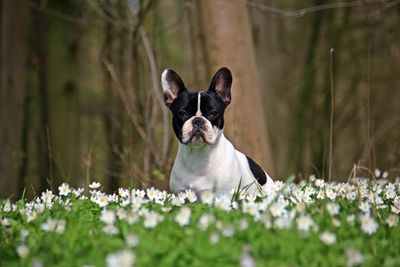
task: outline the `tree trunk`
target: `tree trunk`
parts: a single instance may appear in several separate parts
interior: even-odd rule
[[[209,0],[205,0],[200,2],[202,18],[202,25],[204,29],[204,36],[208,60],[213,73],[220,67],[225,66],[231,69],[233,75],[232,98],[232,103],[227,109],[225,117],[226,122],[225,132],[236,147],[263,165],[269,174],[273,174],[272,154],[269,148],[269,142],[265,116],[264,115],[264,104],[262,100],[262,92],[257,73],[251,29],[249,19],[245,2],[241,1]]]
[[[22,152],[23,109],[25,92],[25,69],[27,53],[27,42],[26,37],[28,22],[28,5],[21,0],[3,0],[1,4],[1,32],[0,71],[1,75],[0,82],[0,150],[2,154],[0,157],[0,199],[12,196],[16,194],[18,189],[19,165],[25,156]]]

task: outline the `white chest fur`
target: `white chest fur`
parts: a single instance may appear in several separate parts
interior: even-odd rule
[[[207,190],[213,191],[217,195],[230,194],[232,190],[237,188],[240,183],[241,187],[251,184],[254,184],[251,188],[252,192],[254,190],[256,181],[251,172],[245,155],[235,149],[231,143],[226,139],[222,131],[214,144],[210,145],[202,144],[198,146],[190,146],[179,144],[178,152],[171,172],[170,187],[173,192],[178,192],[190,188],[198,193]],[[272,179],[268,176],[267,186],[273,185]]]

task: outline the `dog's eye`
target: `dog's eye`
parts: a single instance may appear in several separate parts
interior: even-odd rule
[[[188,113],[186,111],[182,110],[181,109],[178,113],[179,116],[183,117]]]
[[[210,115],[214,117],[218,116],[219,113],[216,111],[212,111],[211,110]]]

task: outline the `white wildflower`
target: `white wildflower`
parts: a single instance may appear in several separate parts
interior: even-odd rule
[[[235,231],[235,229],[230,225],[225,225],[221,231],[222,235],[225,237],[232,237],[234,235]]]
[[[177,196],[181,201],[185,202],[185,201],[187,197],[185,192],[179,192]]]
[[[58,220],[57,223],[55,230],[55,232],[59,233],[60,234],[64,233],[66,225],[66,221],[62,219],[60,220]]]
[[[107,225],[103,227],[103,231],[108,235],[115,235],[119,233],[119,232],[118,228],[114,225],[110,224],[107,224]]]
[[[106,263],[107,267],[131,267],[134,265],[135,261],[135,256],[132,251],[126,249],[124,250],[113,253],[107,255],[106,259]]]
[[[334,216],[339,214],[340,206],[337,204],[333,202],[331,202],[326,205],[326,208],[328,212],[331,216]]]
[[[362,212],[367,213],[369,214],[370,212],[371,206],[369,202],[365,201],[364,201],[360,203],[358,207],[359,207],[359,208]]]
[[[382,178],[386,179],[387,178],[388,178],[389,173],[387,172],[389,171],[384,171],[382,175]]]
[[[204,191],[200,194],[201,201],[203,204],[212,205],[214,201],[214,193],[212,191],[208,190]]]
[[[136,247],[139,243],[139,237],[135,234],[132,233],[128,234],[125,238],[125,240],[128,246],[131,247]]]
[[[12,206],[9,200],[6,200],[5,205],[4,203],[3,210],[4,212],[8,212],[12,211]]]
[[[191,211],[189,207],[182,207],[178,213],[177,213],[175,217],[175,221],[181,226],[185,226],[189,224],[190,223]]]
[[[394,214],[399,214],[400,212],[400,196],[397,196],[393,201],[391,208],[391,212],[396,213]]]
[[[204,231],[205,230],[209,227],[209,225],[215,221],[215,219],[213,215],[209,214],[204,214],[199,218],[198,227],[199,229]]]
[[[182,200],[176,196],[174,195],[172,195],[171,198],[171,204],[174,206],[182,206],[180,205],[184,204],[184,200]]]
[[[385,220],[389,227],[393,227],[397,225],[398,221],[398,215],[394,214],[390,214],[386,220]]]
[[[152,201],[156,199],[158,195],[159,191],[153,187],[152,187],[148,189],[146,189],[146,192],[148,199]]]
[[[108,205],[109,201],[108,197],[107,195],[103,193],[99,193],[95,200],[95,201],[99,206],[100,207],[104,207]]]
[[[354,223],[355,219],[355,215],[353,214],[351,214],[347,216],[346,219],[347,223],[351,224],[352,226]]]
[[[251,254],[251,250],[249,246],[244,246],[242,250],[242,253],[240,257],[239,264],[240,262],[240,267],[256,267],[256,263],[255,260]]]
[[[43,192],[41,198],[43,202],[47,205],[52,203],[54,196],[52,191],[51,193],[51,191],[47,189],[46,192]]]
[[[219,235],[216,233],[212,233],[209,238],[209,242],[212,244],[215,244],[219,242]]]
[[[62,183],[62,185],[58,187],[59,193],[60,194],[58,195],[67,196],[70,194],[71,190],[68,184],[66,183]]]
[[[123,198],[128,198],[130,195],[130,193],[128,189],[120,188],[119,187],[118,192],[119,196]]]
[[[380,177],[381,175],[381,170],[379,169],[375,169],[374,172],[375,177]]]
[[[26,258],[29,254],[29,247],[24,244],[17,246],[16,251],[17,253],[20,258]]]
[[[338,218],[333,218],[332,221],[332,225],[336,227],[340,227],[341,223],[340,220],[336,219]]]
[[[157,224],[163,220],[163,217],[157,213],[155,212],[149,211],[151,212],[146,212],[144,215],[144,223],[143,223],[145,228],[153,228],[158,225]]]
[[[299,231],[304,233],[308,233],[311,227],[314,223],[310,216],[306,215],[303,215],[299,217],[296,222],[297,222],[297,227]]]
[[[328,231],[324,231],[319,237],[322,242],[327,245],[331,245],[336,242],[336,236],[335,234]]]
[[[240,218],[238,229],[241,230],[246,230],[249,226],[249,224],[247,220],[243,218],[241,220]]]
[[[94,182],[94,180],[90,185],[89,183],[89,188],[94,189],[96,189],[100,187],[102,185],[98,182]]]
[[[55,230],[57,225],[57,221],[53,219],[49,218],[45,223],[41,224],[41,229],[46,232],[51,232]]]
[[[215,200],[215,207],[226,211],[230,211],[231,209],[231,200],[228,196],[224,195],[220,196],[222,197],[216,197]]]
[[[114,224],[114,223],[116,219],[116,215],[114,211],[112,210],[102,210],[100,220],[106,224]]]
[[[197,197],[195,193],[195,192],[190,189],[187,189],[185,192],[188,200],[189,200],[190,203],[194,203],[197,199]]]
[[[363,263],[364,259],[363,255],[358,251],[351,247],[346,249],[347,262],[347,266],[350,266],[348,267],[359,265]]]
[[[361,227],[362,231],[370,235],[371,235],[377,231],[379,225],[378,224],[369,214],[365,214],[360,217],[361,225]]]

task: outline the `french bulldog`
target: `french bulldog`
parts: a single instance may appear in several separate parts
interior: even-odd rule
[[[172,123],[175,134],[179,141],[179,148],[172,169],[170,179],[170,190],[175,193],[190,189],[199,194],[208,190],[214,192],[215,196],[230,195],[235,191],[245,190],[250,193],[260,192],[265,195],[273,190],[274,182],[262,168],[249,157],[234,148],[232,144],[224,135],[224,113],[231,100],[232,73],[228,68],[224,67],[216,72],[207,91],[195,92],[189,92],[178,74],[170,69],[165,69],[161,76],[161,80],[165,103],[172,113]]]

